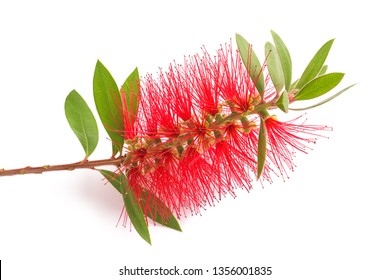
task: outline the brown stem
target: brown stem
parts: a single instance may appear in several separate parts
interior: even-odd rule
[[[67,170],[69,171],[77,169],[93,169],[98,166],[106,166],[111,165],[116,166],[120,166],[124,160],[125,156],[118,156],[120,157],[100,160],[96,160],[92,161],[84,160],[79,162],[67,164],[53,165],[46,165],[38,167],[33,167],[27,166],[23,168],[4,170],[6,169],[0,169],[0,176],[9,176],[27,174],[40,174],[45,172],[54,171],[60,171]]]

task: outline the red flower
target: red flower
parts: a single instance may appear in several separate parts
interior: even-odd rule
[[[238,50],[233,52],[231,44],[229,45],[225,45],[225,48],[221,48],[218,52],[216,67],[216,71],[219,75],[218,83],[220,84],[221,90],[221,95],[230,106],[233,111],[241,112],[245,112],[250,109],[254,104],[259,102],[260,96],[251,78],[242,61]]]
[[[197,214],[205,205],[213,205],[215,201],[228,194],[235,196],[235,188],[251,189],[252,174],[257,172],[257,162],[259,127],[260,118],[264,118],[261,112],[253,112],[256,105],[269,103],[271,107],[275,93],[268,76],[266,79],[266,90],[262,99],[243,64],[238,52],[233,52],[229,45],[218,50],[217,55],[213,58],[203,48],[203,56],[186,57],[183,64],[171,64],[167,72],[160,71],[156,80],[152,75],[147,75],[140,83],[140,102],[136,124],[124,119],[125,135],[134,136],[128,143],[128,153],[125,167],[130,186],[140,201],[144,189],[156,196],[178,216],[185,214],[187,210]],[[309,144],[315,142],[319,131],[329,130],[327,126],[316,126],[306,125],[304,121],[297,123],[300,117],[288,122],[279,122],[273,117],[267,117],[265,121],[267,140],[266,158],[262,174],[262,179],[272,182],[271,175],[287,176],[287,170],[294,170],[293,158],[296,151],[306,152]],[[145,216],[148,212],[149,206],[143,205]]]
[[[214,117],[220,110],[221,83],[219,81],[222,74],[217,67],[218,67],[217,61],[211,57],[204,47],[203,49],[203,57],[197,55],[188,58],[188,61],[185,61],[184,65],[186,66],[184,75],[190,85],[190,95],[199,111],[202,111]]]
[[[267,141],[268,145],[267,154],[268,161],[277,169],[279,174],[284,178],[286,175],[288,179],[287,171],[289,170],[293,171],[295,167],[293,161],[296,151],[307,153],[307,149],[311,149],[308,144],[316,143],[318,137],[325,137],[318,132],[322,131],[327,131],[332,129],[330,127],[321,125],[309,125],[305,124],[306,120],[302,120],[302,116],[286,122],[279,122],[274,115],[266,119],[265,122],[267,134]],[[300,119],[301,123],[297,123]]]

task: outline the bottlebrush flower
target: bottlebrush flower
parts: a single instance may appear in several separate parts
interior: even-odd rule
[[[278,121],[275,116],[270,117],[266,109],[276,109],[275,102],[280,94],[275,90],[269,75],[265,77],[264,92],[259,93],[244,64],[238,51],[233,52],[231,45],[226,45],[218,50],[216,55],[212,56],[202,47],[203,54],[185,58],[183,64],[172,63],[166,72],[160,71],[156,79],[150,73],[140,82],[140,102],[136,128],[128,121],[124,122],[126,135],[134,135],[133,141],[129,141],[126,165],[129,186],[140,200],[143,188],[154,194],[178,216],[185,215],[187,210],[197,214],[204,206],[213,204],[227,194],[235,196],[235,188],[251,189],[252,178],[258,167],[258,144],[260,119],[264,120],[266,132],[266,153],[261,174],[262,180],[272,182],[272,175],[288,179],[288,172],[295,169],[293,161],[296,151],[307,152],[310,144],[316,142],[317,137],[322,137],[321,131],[331,130],[326,126],[305,124],[301,117],[285,122]],[[136,135],[126,131],[138,131]],[[264,71],[264,66],[257,75]],[[148,210],[144,208],[145,216]]]
[[[331,130],[328,126],[314,125],[307,125],[302,116],[286,122],[278,121],[275,116],[270,117],[268,111],[277,108],[277,101],[281,95],[275,88],[265,64],[252,74],[257,79],[266,72],[263,92],[259,92],[238,51],[233,51],[231,43],[220,47],[214,56],[210,55],[203,46],[201,55],[187,56],[182,64],[175,62],[169,66],[166,72],[160,70],[156,78],[149,74],[142,79],[140,85],[140,102],[136,125],[124,120],[125,135],[132,135],[133,139],[128,142],[127,159],[123,167],[128,177],[129,185],[140,201],[144,189],[154,194],[179,217],[189,211],[196,214],[207,205],[212,205],[227,194],[234,196],[237,188],[250,190],[254,173],[258,173],[260,120],[264,121],[266,135],[265,150],[261,172],[262,181],[272,182],[272,175],[288,179],[288,172],[295,170],[293,159],[297,151],[306,152],[318,137],[323,137],[321,131]],[[287,94],[288,98],[300,90],[292,89]],[[143,205],[145,216],[148,212],[148,205]],[[249,47],[248,60],[253,56]],[[135,134],[126,131],[138,131]]]

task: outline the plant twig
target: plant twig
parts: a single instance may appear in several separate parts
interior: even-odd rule
[[[125,157],[120,155],[119,157],[100,160],[96,160],[92,161],[84,160],[79,162],[67,164],[53,165],[45,165],[37,167],[33,167],[27,166],[23,168],[11,169],[7,170],[3,169],[0,169],[0,176],[8,176],[28,174],[41,174],[45,172],[54,171],[62,171],[67,170],[69,171],[77,169],[93,169],[98,166],[109,166],[107,165],[119,166],[123,161]]]

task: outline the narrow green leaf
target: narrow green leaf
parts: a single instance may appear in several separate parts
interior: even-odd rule
[[[96,64],[93,80],[93,90],[96,107],[101,120],[108,134],[112,141],[113,147],[113,155],[121,151],[124,141],[122,134],[123,130],[123,123],[121,107],[121,100],[119,91],[116,83],[110,73],[100,61],[98,60]]]
[[[285,82],[284,79],[284,75],[281,63],[279,57],[279,56],[275,47],[272,43],[268,42],[265,45],[265,56],[268,56],[267,61],[267,65],[271,79],[275,88],[278,94],[284,87]]]
[[[290,110],[297,111],[301,111],[311,109],[317,107],[326,103],[332,100],[346,91],[352,87],[356,85],[356,83],[345,88],[337,93],[322,101],[313,105],[307,107],[301,108],[289,108]]]
[[[287,113],[288,111],[289,102],[288,93],[285,91],[283,91],[276,103],[276,104],[283,112]]]
[[[144,214],[140,206],[136,200],[132,192],[133,191],[128,190],[123,196],[124,201],[127,212],[132,223],[134,227],[142,238],[151,245],[151,240],[147,224],[145,219]]]
[[[125,81],[122,87],[122,89],[125,95],[126,104],[124,104],[125,107],[128,111],[129,120],[132,124],[133,123],[135,122],[138,110],[139,96],[139,84],[140,80],[139,75],[138,68],[135,68]]]
[[[284,80],[286,91],[288,91],[290,87],[292,78],[292,62],[290,54],[286,46],[278,34],[273,31],[271,31],[271,32],[275,45],[281,64],[283,71],[284,76]]]
[[[145,189],[143,194],[141,204],[142,202],[143,206],[149,208],[147,212],[148,217],[160,224],[167,227],[182,232],[181,228],[177,220],[169,208],[156,196],[150,192]]]
[[[131,189],[126,187],[128,183],[126,176],[123,173],[119,174],[106,170],[98,170],[117,190],[121,192],[125,205],[126,210],[131,221],[131,222],[138,233],[145,241],[151,244],[151,240],[148,228],[143,211],[142,210],[140,204],[136,199]]]
[[[118,174],[108,170],[98,169],[99,172],[113,185],[118,192],[122,195],[126,192],[126,182],[127,180],[124,174]]]
[[[328,92],[338,85],[343,78],[345,73],[330,73],[320,76],[319,76],[308,83],[299,91],[294,98],[296,100],[306,100],[315,98],[320,96]]]
[[[79,95],[77,91],[73,90],[68,95],[65,101],[65,114],[69,124],[79,140],[85,152],[85,158],[89,157],[95,149],[97,145],[99,137],[97,124],[92,112],[83,98]]]
[[[264,92],[264,77],[261,64],[255,53],[252,49],[252,47],[240,34],[236,34],[236,42],[243,62],[246,68],[249,73],[252,80],[255,84],[259,93],[263,98]]]
[[[259,179],[262,174],[264,168],[266,157],[267,147],[266,132],[265,121],[261,118],[259,135],[258,142],[258,154],[257,159],[258,163],[257,174],[257,179]]]
[[[153,194],[144,189],[144,193],[142,196],[141,203],[144,208],[146,203],[147,203],[149,209],[147,212],[148,217],[152,219],[156,222],[162,225],[167,227],[178,231],[182,231],[180,226],[177,220],[173,214],[167,206],[165,206],[163,202]],[[118,180],[114,180],[120,175],[107,170],[100,170],[99,171],[117,190],[119,192],[122,194],[126,191],[126,184],[121,184]],[[121,180],[126,180],[125,176],[121,173]],[[163,213],[163,218],[161,213]]]
[[[303,73],[296,87],[296,88],[300,89],[307,83],[313,79],[318,73],[321,69],[327,57],[332,45],[334,41],[334,39],[327,41],[320,49],[319,49],[306,68]]]

